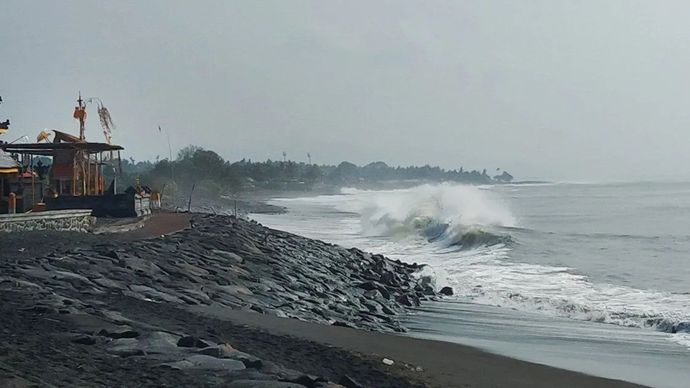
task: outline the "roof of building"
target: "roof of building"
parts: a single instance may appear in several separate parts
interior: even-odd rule
[[[88,142],[72,143],[65,142],[63,143],[34,143],[12,144],[0,144],[0,150],[10,153],[29,154],[35,155],[52,156],[54,155],[56,151],[65,150],[78,150],[85,151],[89,153],[98,153],[106,151],[117,151],[125,149],[118,145],[112,145],[105,143],[92,143]]]
[[[0,152],[0,174],[9,174],[7,173],[15,174],[19,172],[20,164],[7,154],[1,151]]]

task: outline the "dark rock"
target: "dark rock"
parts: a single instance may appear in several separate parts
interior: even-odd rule
[[[244,364],[246,368],[259,369],[263,368],[263,361],[259,359],[255,359],[243,358],[239,360]]]
[[[145,354],[144,350],[135,348],[129,348],[131,349],[126,349],[113,351],[113,353],[123,358],[126,358],[136,356],[141,356],[145,355]]]
[[[414,306],[420,306],[420,299],[417,297],[413,295],[411,295],[410,298]]]
[[[434,293],[433,289],[430,285],[421,283],[414,286],[414,290],[417,291],[417,295],[421,296],[422,295],[433,295]]]
[[[198,354],[196,354],[179,361],[172,362],[161,364],[162,367],[168,367],[173,369],[184,370],[190,369],[193,370],[209,370],[236,371],[243,370],[246,368],[244,364],[238,360],[228,359],[221,359],[210,356]]]
[[[228,353],[225,357],[234,359],[239,361],[243,363],[247,368],[260,369],[263,367],[263,361],[260,359],[250,354],[238,351],[233,352],[235,353]]]
[[[245,370],[233,371],[232,374],[232,380],[255,380],[264,381],[275,380],[275,376],[273,376],[266,374],[254,369],[243,369]],[[219,383],[214,385],[220,385]],[[227,386],[226,384],[221,386]]]
[[[390,293],[387,288],[382,286],[383,287],[378,288],[378,290],[381,294],[381,295],[384,299],[389,300],[390,298]]]
[[[339,380],[339,384],[347,388],[364,388],[364,386],[358,382],[353,378],[347,375],[345,375]]]
[[[407,295],[402,295],[398,297],[397,296],[396,301],[399,303],[405,306],[410,307],[414,306],[414,304],[410,297]]]
[[[396,276],[395,273],[391,272],[385,272],[380,276],[379,281],[382,283],[389,286],[397,286],[399,285],[399,281]]]
[[[427,286],[431,286],[433,281],[433,279],[429,276],[424,276],[419,279],[419,284],[424,287]]]
[[[453,290],[451,287],[447,286],[445,286],[439,291],[439,295],[440,294],[448,296],[452,296],[453,294]]]
[[[228,386],[230,388],[304,388],[304,385],[288,382],[283,382],[271,380],[248,380],[244,379],[242,380],[236,380],[231,382]]]
[[[119,259],[120,257],[120,256],[117,251],[112,250],[108,250],[107,252],[102,253],[104,256],[115,259]]]
[[[214,347],[207,347],[200,350],[195,353],[221,358],[227,358],[232,356],[240,352],[232,347],[231,345],[227,344],[220,344]]]
[[[295,379],[304,374],[288,368],[270,361],[264,361],[260,371],[262,373],[274,376],[276,378],[284,380],[288,380]]]
[[[37,305],[24,309],[24,311],[28,311],[40,314],[53,314],[57,313],[57,309],[49,306],[41,305]]]
[[[181,338],[180,338],[177,343],[178,348],[179,347],[198,348],[205,348],[209,347],[209,345],[203,341],[196,337],[192,336],[186,336]]]
[[[255,305],[251,305],[250,310],[252,310],[262,314],[264,313],[264,309],[259,306]]]
[[[377,263],[385,262],[386,260],[386,259],[383,255],[379,254],[374,254],[373,256],[372,254],[372,259]]]
[[[357,285],[358,288],[361,288],[366,290],[369,291],[378,289],[379,287],[375,282],[371,281],[367,282],[364,282]]]
[[[115,339],[124,338],[135,338],[141,335],[137,332],[132,330],[127,330],[120,332],[111,332],[107,330],[103,329],[98,332],[98,335]]]
[[[320,377],[308,375],[305,374],[293,379],[285,379],[281,381],[299,384],[309,388],[315,387],[319,383],[325,382],[329,381]]]
[[[392,309],[385,305],[381,305],[382,311],[386,314],[391,315],[395,315],[395,313]]]
[[[93,345],[97,342],[95,338],[91,336],[85,335],[81,336],[79,336],[72,339],[72,342],[77,344],[86,345]]]
[[[364,302],[363,300],[363,305],[372,313],[380,313],[382,312],[380,304],[376,303],[377,302],[372,302],[365,300]]]
[[[179,297],[186,303],[190,305],[197,305],[199,304],[197,300],[191,298],[185,295],[180,295]]]

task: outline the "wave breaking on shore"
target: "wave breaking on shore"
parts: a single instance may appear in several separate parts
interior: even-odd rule
[[[509,234],[499,231],[500,228],[515,226],[515,219],[506,206],[494,198],[489,198],[480,188],[469,186],[446,184],[438,185],[423,185],[411,189],[384,191],[365,191],[354,189],[342,189],[343,194],[356,196],[357,200],[339,205],[340,210],[353,211],[360,215],[363,234],[371,236],[385,236],[400,239],[421,237],[430,242],[463,249],[470,249],[476,247],[511,243],[512,239]]]
[[[436,284],[453,286],[457,297],[467,298],[475,302],[568,318],[631,327],[647,328],[671,334],[674,342],[690,346],[690,295],[593,282],[587,275],[565,266],[533,264],[511,260],[512,249],[517,242],[516,235],[538,239],[537,231],[521,228],[505,203],[491,194],[491,189],[448,184],[424,185],[408,189],[383,191],[368,191],[353,189],[342,189],[342,202],[331,201],[340,211],[357,213],[360,220],[361,234],[370,238],[395,241],[397,252],[405,252],[408,245],[413,260],[422,255],[433,270]],[[429,245],[419,244],[420,239]],[[404,259],[405,253],[397,256]]]

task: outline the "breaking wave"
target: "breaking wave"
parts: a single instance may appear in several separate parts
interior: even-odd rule
[[[512,233],[523,237],[536,231],[517,227],[515,219],[505,204],[489,190],[459,185],[443,184],[419,186],[410,189],[387,191],[363,191],[344,188],[343,193],[350,198],[340,210],[359,214],[363,235],[392,237],[401,240],[408,238],[422,239],[442,248],[425,257],[433,272],[437,286],[451,285],[458,296],[470,299],[477,303],[489,304],[573,319],[597,322],[629,327],[649,328],[672,334],[672,340],[690,346],[690,295],[640,289],[604,283],[593,283],[586,275],[580,274],[572,268],[516,262],[511,259],[511,247],[515,241]],[[603,235],[593,234],[591,238],[635,238],[647,236]]]
[[[462,249],[469,249],[482,246],[507,245],[511,244],[513,240],[511,236],[507,234],[497,234],[485,231],[478,228],[470,228],[468,229],[455,227],[452,231],[444,240],[447,245],[460,247]]]
[[[514,226],[516,221],[506,206],[497,198],[492,197],[490,193],[476,187],[448,184],[424,185],[410,189],[385,191],[364,191],[353,189],[343,189],[343,194],[355,195],[358,200],[346,202],[341,211],[353,211],[360,214],[363,233],[370,236],[386,236],[402,238],[411,237],[421,237],[433,242],[465,249],[511,243],[512,239],[509,234],[502,232],[501,228]]]
[[[636,287],[632,284],[602,281],[560,263],[569,262],[555,254],[552,263],[547,258],[559,248],[573,255],[587,255],[586,249],[549,246],[550,241],[563,241],[570,244],[601,244],[613,242],[617,246],[627,246],[643,240],[644,245],[662,238],[661,232],[651,234],[587,232],[586,228],[562,231],[542,231],[522,228],[496,189],[451,184],[421,185],[404,190],[374,191],[343,189],[340,195],[335,195],[283,200],[299,210],[293,221],[304,218],[303,229],[296,231],[349,246],[356,246],[408,262],[422,261],[437,287],[452,286],[456,297],[476,303],[499,306],[557,317],[657,330],[669,334],[672,341],[690,348],[690,293],[677,293]],[[310,213],[306,209],[314,210],[315,218],[304,217]],[[534,260],[547,260],[535,265]],[[541,256],[532,261],[531,255]]]

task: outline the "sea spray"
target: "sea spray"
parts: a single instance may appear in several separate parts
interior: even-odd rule
[[[356,200],[346,201],[339,205],[339,210],[358,213],[361,218],[362,234],[369,236],[387,236],[400,238],[421,237],[431,241],[445,241],[448,245],[469,246],[488,244],[504,243],[510,240],[510,236],[495,236],[496,227],[508,227],[515,226],[515,220],[508,208],[498,198],[492,197],[491,193],[476,187],[453,184],[441,184],[431,185],[427,184],[409,189],[382,191],[363,191],[355,189],[342,189],[343,194],[352,195]]]
[[[514,262],[510,260],[510,246],[514,241],[509,232],[517,228],[516,222],[508,207],[487,188],[448,184],[418,186],[410,189],[381,191],[342,190],[351,199],[335,206],[343,210],[359,213],[363,235],[374,237],[391,237],[397,239],[399,244],[405,244],[404,239],[423,239],[436,248],[424,260],[429,263],[425,275],[433,277],[437,288],[446,285],[453,287],[459,296],[479,303],[496,305],[576,319],[607,323],[630,327],[648,327],[671,333],[688,331],[688,315],[654,303],[663,300],[686,311],[687,296],[591,282],[587,276],[577,273],[571,268]],[[527,229],[522,229],[522,233],[532,233]]]
[[[517,310],[621,326],[646,328],[668,333],[675,343],[689,345],[690,296],[687,292],[662,289],[667,283],[643,284],[655,279],[651,276],[642,277],[647,281],[641,283],[627,282],[636,263],[629,260],[650,255],[643,263],[660,260],[658,264],[667,265],[669,247],[684,247],[689,237],[677,234],[679,229],[656,223],[644,234],[639,229],[644,225],[630,221],[642,217],[637,209],[632,219],[624,215],[613,218],[608,213],[616,214],[629,205],[619,197],[632,194],[616,186],[612,195],[590,186],[569,187],[560,185],[528,187],[519,186],[483,188],[445,184],[421,186],[402,190],[374,191],[344,189],[341,194],[279,201],[291,209],[286,218],[274,218],[277,226],[347,246],[355,246],[404,261],[426,263],[428,271],[435,279],[435,287],[452,286],[457,298],[475,303],[505,307]],[[520,223],[505,203],[508,198],[520,215]],[[679,260],[674,273],[682,275],[684,268]],[[606,256],[598,253],[599,247],[607,247]],[[658,212],[658,195],[651,211]],[[650,250],[662,244],[663,251]],[[620,256],[611,256],[610,252],[619,252]],[[596,272],[600,266],[604,276]]]

